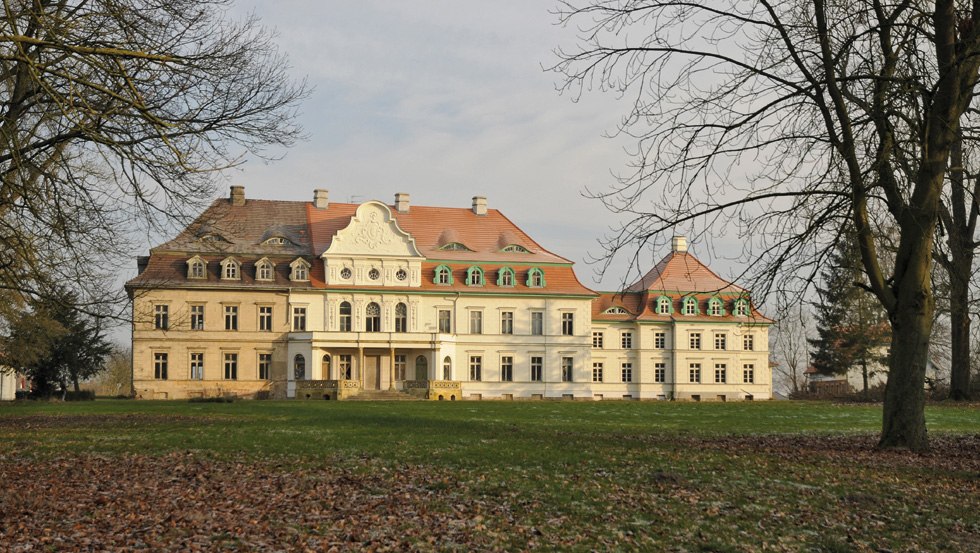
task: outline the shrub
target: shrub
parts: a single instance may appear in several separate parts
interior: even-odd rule
[[[82,390],[80,391],[68,391],[65,395],[65,401],[95,401],[95,392],[91,390]]]

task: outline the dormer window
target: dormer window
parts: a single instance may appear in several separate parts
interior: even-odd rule
[[[453,282],[453,278],[451,269],[446,265],[441,265],[435,268],[434,275],[434,283],[441,285],[451,285]]]
[[[744,299],[740,299],[735,301],[734,307],[735,315],[744,317],[749,315],[749,304],[748,300]]]
[[[623,315],[628,313],[624,308],[617,306],[613,306],[615,307],[611,307],[604,311],[605,314],[610,314]]]
[[[683,315],[698,315],[698,304],[696,299],[692,296],[687,296],[683,301]]]
[[[672,302],[670,298],[666,296],[660,296],[657,300],[657,306],[656,310],[657,314],[666,315],[671,314],[672,310]]]
[[[450,242],[438,248],[443,251],[473,251],[463,244],[459,242]]]
[[[275,236],[267,239],[262,243],[265,245],[284,245],[290,242],[283,237],[279,236]]]
[[[498,270],[497,277],[497,286],[506,287],[513,287],[515,280],[515,275],[513,269],[507,267],[503,267]]]
[[[265,281],[270,281],[274,279],[274,264],[266,258],[264,258],[256,262],[256,280]]]
[[[466,284],[469,286],[484,286],[484,274],[483,270],[479,267],[474,266],[467,269],[467,277]]]
[[[528,249],[518,244],[510,244],[501,249],[502,252],[513,253],[531,253]]]
[[[714,297],[709,300],[708,305],[708,311],[709,315],[714,316],[723,316],[724,314],[723,302],[720,298]]]
[[[528,271],[526,285],[529,287],[540,288],[545,286],[545,280],[544,273],[541,269],[537,268],[533,268]]]
[[[208,242],[212,243],[221,242],[229,242],[224,237],[216,233],[207,233],[201,235],[196,239],[200,242]]]
[[[187,278],[192,279],[206,279],[206,262],[198,256],[195,256],[187,261],[188,268],[187,271]]]
[[[221,278],[225,280],[240,280],[240,263],[232,257],[224,259],[221,263]]]
[[[309,281],[309,270],[311,266],[309,262],[302,258],[298,258],[290,264],[291,271],[290,276],[290,280],[295,281]]]

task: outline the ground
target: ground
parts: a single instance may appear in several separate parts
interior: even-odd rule
[[[874,450],[881,407],[807,402],[724,403],[608,402],[413,402],[367,403],[246,401],[229,404],[170,402],[101,401],[71,404],[22,402],[0,406],[0,549],[7,551],[169,550],[174,551],[418,550],[879,551],[980,551],[980,406],[931,406],[927,412],[933,449],[929,454]]]

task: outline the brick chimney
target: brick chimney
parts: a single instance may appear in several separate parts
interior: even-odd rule
[[[674,236],[672,239],[672,251],[676,252],[683,253],[688,251],[688,247],[687,240],[685,236]]]
[[[230,188],[230,195],[229,199],[231,204],[234,206],[244,206],[246,201],[245,198],[245,193],[244,186],[238,185],[232,185]]]
[[[395,193],[395,207],[397,212],[402,213],[408,213],[410,208],[410,195],[407,193]]]
[[[487,201],[486,197],[478,196],[472,197],[472,208],[473,212],[477,215],[485,216],[487,213]]]
[[[329,205],[329,194],[328,190],[324,189],[314,189],[314,195],[313,204],[315,208],[320,209],[327,209]]]

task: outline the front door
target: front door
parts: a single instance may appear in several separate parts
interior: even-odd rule
[[[381,390],[381,358],[378,356],[365,356],[364,379],[364,388],[368,390]]]

